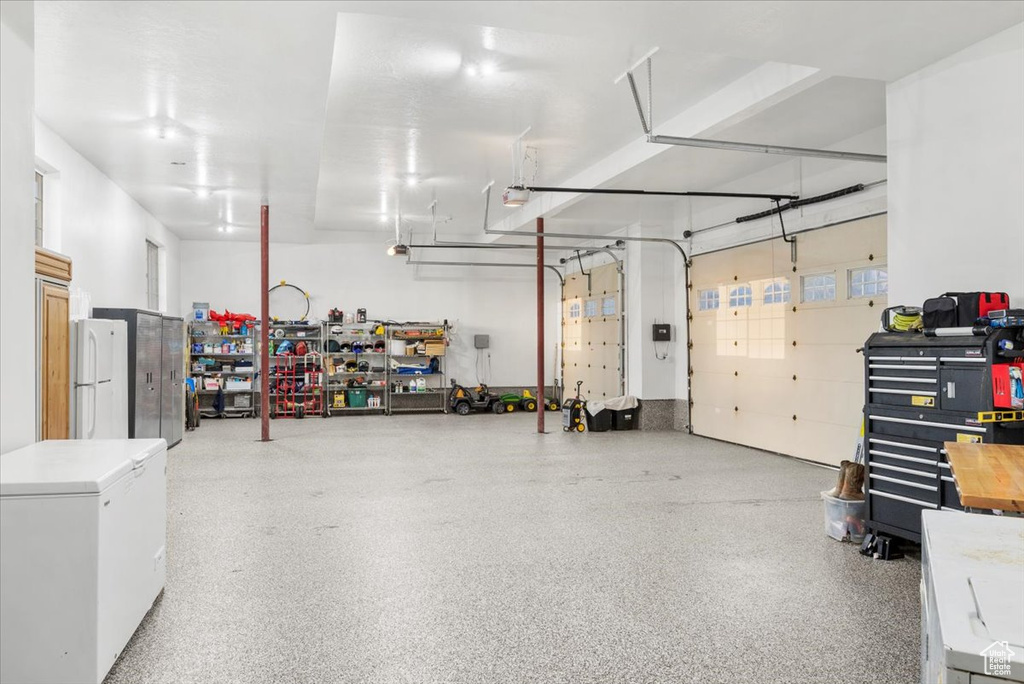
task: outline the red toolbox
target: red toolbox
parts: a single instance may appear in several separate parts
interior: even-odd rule
[[[1024,409],[1024,384],[1022,384],[1022,376],[1024,376],[1024,361],[1017,361],[1010,363],[992,365],[993,404],[995,408]]]

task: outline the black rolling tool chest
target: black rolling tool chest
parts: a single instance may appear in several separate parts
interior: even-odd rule
[[[867,525],[872,530],[920,542],[921,512],[928,509],[963,510],[946,457],[944,441],[981,441],[985,443],[1024,444],[1024,422],[982,422],[978,413],[993,411],[992,365],[1018,360],[999,348],[999,341],[1017,339],[1017,329],[1000,329],[987,336],[928,337],[918,333],[876,333],[865,344],[865,429]]]

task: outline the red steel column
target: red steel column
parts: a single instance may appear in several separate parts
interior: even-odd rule
[[[537,251],[536,255],[537,309],[537,387],[538,407],[537,411],[538,421],[537,429],[538,433],[544,434],[545,401],[546,397],[544,382],[545,376],[544,350],[545,346],[544,336],[545,328],[544,303],[544,220],[541,216],[536,221],[537,236],[536,241]]]
[[[260,404],[261,426],[261,441],[271,441],[270,436],[269,359],[269,204],[262,204],[260,210],[261,227],[260,238],[261,274],[260,350]]]

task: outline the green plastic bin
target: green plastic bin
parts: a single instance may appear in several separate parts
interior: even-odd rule
[[[367,408],[367,397],[368,393],[366,389],[349,389],[347,392],[347,398],[348,406],[352,408]]]

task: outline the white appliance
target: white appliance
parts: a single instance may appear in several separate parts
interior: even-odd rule
[[[124,440],[56,440],[40,442],[0,456],[0,684],[100,684],[163,588],[165,580],[166,506],[166,442],[162,439]]]
[[[1024,518],[925,510],[922,515],[922,562],[921,600],[922,618],[921,651],[921,684],[998,684],[1006,682],[1024,682]]]
[[[95,319],[73,321],[72,342],[72,373],[73,379],[71,405],[72,436],[77,439],[128,439],[128,359],[127,326],[126,321]]]

